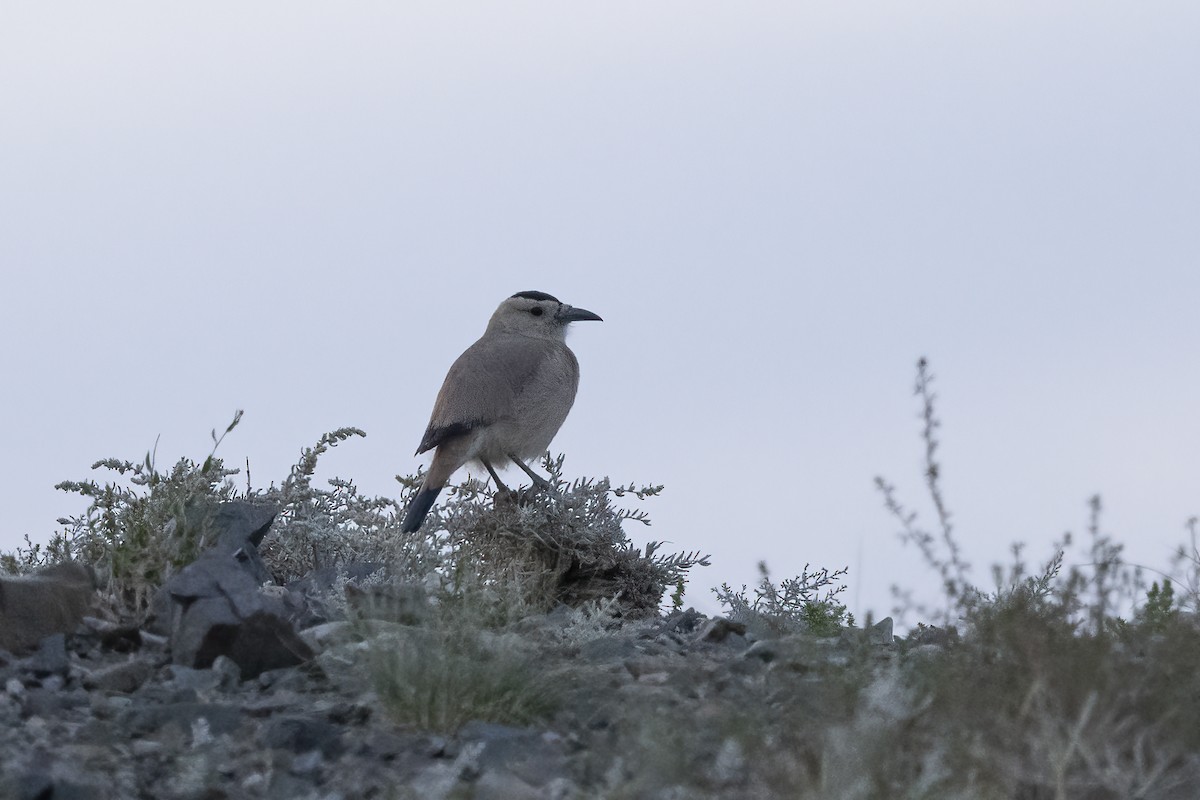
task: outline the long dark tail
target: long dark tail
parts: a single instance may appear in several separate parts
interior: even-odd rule
[[[421,526],[425,518],[435,501],[442,488],[442,485],[430,486],[428,480],[413,497],[406,511],[400,532],[407,533],[416,532]]]

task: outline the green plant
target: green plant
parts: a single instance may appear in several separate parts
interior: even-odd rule
[[[1200,537],[1197,529],[1200,524],[1200,517],[1193,516],[1188,519],[1185,526],[1188,533],[1188,543],[1178,547],[1173,559],[1176,573],[1183,572],[1176,582],[1183,588],[1184,595],[1181,599],[1181,605],[1193,613],[1200,613]]]
[[[754,590],[755,598],[749,599],[745,584],[737,591],[725,583],[713,591],[731,619],[771,635],[806,632],[821,636],[835,636],[842,628],[855,625],[853,617],[837,599],[848,587],[839,581],[848,573],[848,567],[831,572],[826,567],[810,572],[807,563],[799,576],[784,580],[777,586],[772,582],[765,562],[759,562],[760,579]]]
[[[683,610],[683,599],[685,592],[686,582],[683,577],[679,577],[676,581],[675,586],[675,590],[671,595],[671,606],[672,610],[679,611]]]
[[[486,598],[472,597],[439,606],[429,624],[420,628],[405,628],[373,638],[369,645],[369,665],[375,688],[390,714],[399,722],[433,732],[452,733],[468,721],[476,720],[515,725],[527,725],[547,720],[556,710],[560,701],[556,680],[521,637],[500,634],[489,628],[490,612]]]
[[[1042,568],[1030,575],[1020,545],[1014,545],[1009,569],[993,568],[997,588],[985,592],[970,582],[969,567],[961,557],[941,488],[935,432],[939,426],[927,361],[919,361],[916,391],[922,402],[926,486],[935,506],[940,536],[933,536],[916,524],[916,515],[901,506],[890,483],[876,479],[887,508],[901,523],[901,540],[915,544],[940,578],[946,605],[938,619],[963,625],[964,633],[941,648],[907,648],[901,671],[909,697],[893,735],[902,735],[908,749],[923,756],[892,758],[882,749],[885,765],[872,777],[879,795],[898,796],[922,787],[919,796],[1038,797],[1167,797],[1172,789],[1195,780],[1200,734],[1191,722],[1200,712],[1200,683],[1193,666],[1200,653],[1200,630],[1177,615],[1171,583],[1153,584],[1130,623],[1121,617],[1144,591],[1140,568],[1122,560],[1122,546],[1100,528],[1100,497],[1089,499],[1088,538],[1076,564],[1067,562],[1073,539],[1068,533]]]
[[[1153,582],[1147,593],[1146,602],[1138,611],[1135,620],[1137,624],[1153,632],[1162,632],[1172,627],[1178,619],[1179,610],[1176,606],[1174,592],[1171,581],[1165,580],[1161,585],[1157,582]]]
[[[208,501],[233,499],[238,493],[230,479],[239,470],[227,469],[215,453],[226,434],[237,428],[242,416],[240,409],[222,434],[212,431],[213,449],[201,464],[183,457],[168,471],[158,471],[154,450],[137,463],[111,458],[93,463],[92,469],[107,468],[121,477],[103,484],[93,480],[60,482],[55,488],[87,497],[91,503],[82,515],[58,520],[68,531],[53,540],[46,554],[58,560],[75,559],[94,566],[114,599],[138,612],[144,609],[153,593],[171,573],[193,560],[211,541],[210,517],[213,505]]]

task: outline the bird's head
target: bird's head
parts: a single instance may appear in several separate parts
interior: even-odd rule
[[[591,320],[602,321],[601,317],[590,311],[573,307],[544,292],[536,291],[524,291],[513,295],[502,302],[489,322],[488,331],[499,331],[517,333],[538,338],[547,338],[561,341],[565,339],[566,327],[571,322]]]

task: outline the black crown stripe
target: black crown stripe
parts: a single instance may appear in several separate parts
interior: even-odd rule
[[[538,291],[533,290],[520,292],[512,295],[512,298],[520,298],[529,299],[537,301],[549,301],[560,302],[558,299],[546,293]]]

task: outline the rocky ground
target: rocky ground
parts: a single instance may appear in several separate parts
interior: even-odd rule
[[[379,624],[372,633],[343,622],[317,625],[300,634],[315,652],[311,660],[244,678],[241,667],[224,654],[203,670],[174,663],[168,637],[90,617],[73,632],[48,635],[29,656],[0,655],[0,763],[4,764],[3,796],[25,799],[143,798],[184,799],[249,798],[531,798],[775,796],[790,771],[805,772],[803,763],[778,763],[783,775],[762,775],[763,753],[749,750],[770,742],[739,730],[740,724],[773,725],[749,716],[784,710],[809,691],[811,703],[830,702],[821,674],[826,666],[843,666],[868,647],[883,664],[895,650],[888,624],[836,640],[796,636],[754,641],[740,626],[691,612],[625,624],[615,621],[580,632],[577,616],[564,611],[522,620],[504,634],[492,634],[493,644],[533,654],[558,700],[556,712],[544,722],[522,727],[472,720],[453,733],[435,734],[392,718],[378,692],[370,654],[386,646],[420,646],[417,639],[381,634],[378,627],[415,630],[399,624]]]
[[[433,733],[394,719],[380,695],[370,656],[381,648],[420,646],[420,639],[401,635],[417,629],[391,622],[365,627],[342,622],[319,624],[300,633],[315,655],[297,665],[265,670],[251,678],[226,654],[204,669],[174,663],[169,638],[89,616],[73,633],[46,636],[29,656],[0,655],[0,763],[4,763],[4,798],[419,798],[762,797],[789,796],[789,781],[805,781],[817,731],[806,731],[840,695],[828,675],[857,666],[885,673],[896,651],[888,623],[830,640],[798,635],[756,641],[739,625],[687,611],[646,621],[580,626],[578,615],[562,610],[485,635],[485,646],[530,654],[557,699],[551,716],[535,724],[514,726],[472,719],[455,732]]]
[[[277,585],[257,549],[276,515],[271,505],[229,501],[204,512],[218,533],[210,547],[156,588],[115,603],[91,569],[68,561],[30,575],[0,577],[0,800],[162,799],[397,800],[625,800],[961,798],[1196,800],[1200,777],[1196,663],[1200,656],[1200,624],[1166,605],[1129,623],[1112,620],[1105,635],[1090,634],[1032,591],[1013,591],[977,609],[963,638],[925,625],[900,641],[888,619],[864,628],[825,625],[826,637],[796,615],[739,614],[738,621],[683,611],[646,616],[646,606],[592,601],[531,614],[520,589],[513,603],[496,596],[500,581],[453,592],[406,582],[367,562],[316,570],[285,586]]]
[[[209,509],[215,544],[170,577],[133,623],[126,607],[104,602],[92,569],[66,562],[30,575],[0,579],[0,797],[24,800],[303,798],[659,798],[796,796],[843,770],[829,754],[855,750],[830,746],[829,732],[856,720],[862,688],[895,671],[891,621],[831,638],[747,631],[744,625],[690,611],[633,620],[617,603],[529,615],[499,627],[485,602],[463,603],[467,615],[430,600],[421,587],[380,581],[375,564],[316,571],[285,587],[275,585],[257,549],[277,513],[270,505],[231,501]],[[851,767],[847,787],[861,781]]]

